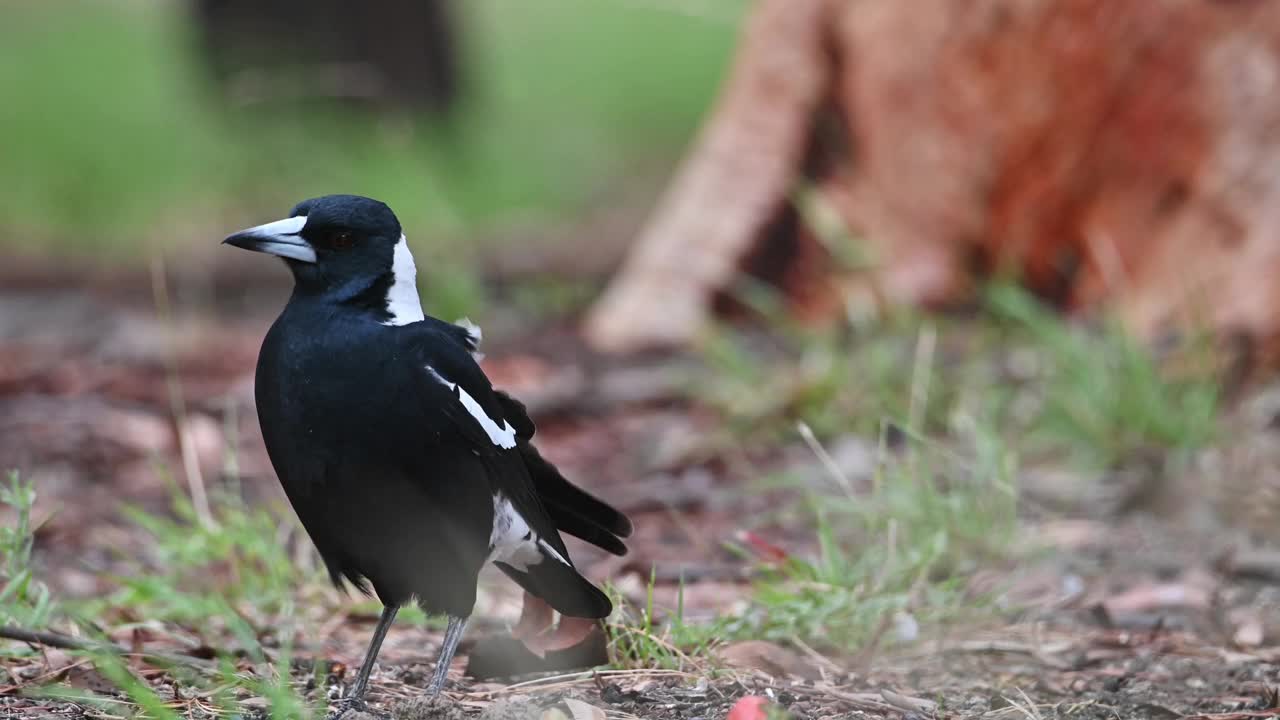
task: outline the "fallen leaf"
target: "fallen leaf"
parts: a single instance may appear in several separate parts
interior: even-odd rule
[[[883,688],[879,693],[885,702],[894,707],[905,712],[912,713],[931,714],[937,709],[937,703],[931,700],[903,695]]]
[[[526,591],[523,596],[522,611],[516,626],[512,628],[511,634],[515,639],[523,641],[530,639],[551,628],[554,621],[553,610],[549,604],[537,597]]]
[[[1259,647],[1263,644],[1266,633],[1262,619],[1256,611],[1241,608],[1229,615],[1234,627],[1232,641],[1238,648],[1254,648]]]
[[[737,540],[749,548],[763,561],[780,563],[786,561],[790,555],[781,547],[766,540],[756,533],[744,530],[737,533]]]
[[[569,710],[572,716],[572,720],[605,720],[606,715],[603,709],[577,699],[567,698],[562,701]]]
[[[547,652],[563,650],[580,645],[600,624],[596,619],[567,617],[562,616],[559,623],[553,627],[553,608],[543,600],[525,591],[522,613],[519,621],[512,631],[513,637],[523,643],[528,650],[538,657],[543,659]]]
[[[807,659],[787,649],[768,641],[756,640],[750,640],[729,644],[717,653],[722,662],[728,666],[741,669],[758,670],[775,677],[793,675],[812,680],[820,679],[821,675],[817,667]]]
[[[469,654],[465,672],[468,677],[480,679],[506,678],[538,672],[566,672],[608,663],[607,638],[603,632],[593,633],[583,644],[564,650],[547,652],[542,659],[535,655],[521,642],[503,635],[480,638],[473,646]]]
[[[599,620],[588,618],[582,618],[562,616],[554,630],[546,631],[532,638],[522,640],[523,644],[533,653],[539,657],[544,657],[548,652],[565,650],[577,646],[588,638],[600,625]]]
[[[726,716],[726,720],[767,720],[768,716],[767,708],[769,704],[768,700],[761,696],[745,696],[736,701]]]
[[[1171,608],[1184,608],[1200,610],[1208,609],[1211,603],[1211,593],[1209,589],[1202,586],[1179,582],[1168,582],[1139,585],[1102,601],[1103,608],[1111,618],[1119,615]]]

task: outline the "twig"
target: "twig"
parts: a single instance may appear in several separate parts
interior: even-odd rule
[[[933,714],[937,708],[937,702],[928,699],[909,696],[886,689],[881,689],[880,694],[884,701],[903,712],[923,714]]]
[[[639,677],[674,676],[690,678],[698,676],[696,674],[677,670],[655,669],[625,669],[621,670],[591,670],[543,677],[517,683],[483,694],[488,696],[509,694],[516,691],[530,687],[544,687],[550,685],[569,685],[584,681],[589,681],[599,677]]]
[[[1025,707],[1017,703],[1007,696],[1002,696],[1012,707],[1020,711],[1030,720],[1044,720],[1037,706],[1020,686],[1016,688],[1026,703]]]
[[[832,660],[809,645],[797,636],[794,635],[790,637],[790,641],[814,662],[822,672],[829,671],[838,676],[847,674],[847,670],[837,664]]]
[[[800,685],[794,685],[787,688],[788,692],[795,694],[802,694],[819,697],[828,696],[839,700],[857,710],[865,712],[875,712],[880,713],[897,710],[894,706],[888,703],[877,693],[853,693],[829,687],[817,687],[811,688]]]
[[[0,637],[17,641],[55,648],[73,650],[91,650],[96,649],[89,643],[60,633],[37,631],[5,625],[0,627]]]
[[[856,499],[857,495],[852,482],[843,470],[817,438],[808,424],[800,420],[796,425],[798,432],[805,443],[817,457],[822,465],[837,485],[849,499]]]
[[[197,657],[145,651],[134,652],[112,643],[99,643],[82,640],[62,633],[31,630],[9,625],[0,625],[0,638],[61,649],[86,652],[107,653],[122,656],[137,656],[171,665],[182,664],[205,668],[215,667],[213,662]]]
[[[165,275],[163,256],[155,255],[150,266],[153,294],[158,314],[167,332],[167,351],[165,357],[167,387],[181,462],[191,496],[192,506],[199,521],[204,529],[217,529],[213,518],[189,423],[179,375],[174,338],[175,333]]]
[[[990,641],[966,641],[944,649],[944,652],[991,654],[1025,654],[1048,666],[1063,670],[1074,669],[1074,664],[1060,657],[1061,653],[1068,651],[1074,646],[1069,642],[1031,644],[1013,641],[992,640]]]
[[[924,420],[930,389],[930,371],[932,367],[936,344],[936,329],[931,323],[924,326],[919,330],[913,363],[909,401],[908,420],[910,427],[919,431],[924,429]]]

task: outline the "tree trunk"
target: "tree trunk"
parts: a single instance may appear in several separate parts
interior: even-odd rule
[[[870,288],[877,301],[933,305],[969,299],[975,281],[997,270],[1013,270],[1035,291],[1070,311],[1111,306],[1138,331],[1149,335],[1203,321],[1222,332],[1248,335],[1273,357],[1280,306],[1280,75],[1280,4],[1221,0],[912,0],[760,0],[745,28],[733,71],[699,141],[622,268],[587,320],[586,335],[599,348],[617,350],[691,342],[710,317],[711,302],[767,243],[802,243],[812,227],[782,236],[768,231],[800,182],[808,180],[875,261],[871,273],[828,263],[804,283],[848,293]],[[804,164],[818,113],[825,98],[833,98],[850,151],[837,165],[814,172]]]

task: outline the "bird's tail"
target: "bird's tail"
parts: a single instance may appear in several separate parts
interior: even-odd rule
[[[563,616],[595,619],[607,617],[612,612],[612,604],[607,595],[583,577],[570,565],[550,557],[544,557],[541,563],[529,566],[523,572],[504,562],[493,563],[509,577],[529,593],[543,600]]]
[[[534,485],[535,491],[548,514],[559,530],[619,556],[627,554],[627,549],[622,540],[632,534],[632,523],[623,513],[570,482],[527,441],[520,441],[519,449]]]

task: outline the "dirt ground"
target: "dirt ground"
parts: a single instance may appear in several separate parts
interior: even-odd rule
[[[1104,517],[1027,514],[1025,536],[1052,549],[1014,567],[989,568],[965,580],[975,588],[1001,588],[996,608],[963,623],[928,628],[913,641],[860,649],[755,643],[727,644],[684,670],[569,670],[482,681],[462,675],[469,659],[482,652],[501,655],[503,629],[518,613],[517,598],[500,584],[487,585],[448,692],[453,704],[429,706],[414,698],[429,676],[440,634],[421,626],[399,623],[390,634],[371,688],[371,713],[396,717],[545,717],[552,707],[577,720],[576,698],[614,718],[719,719],[744,694],[766,695],[800,718],[906,717],[1068,718],[1280,717],[1280,558],[1213,525],[1143,510]],[[281,298],[272,291],[215,300],[193,313],[177,302],[168,320],[158,317],[147,290],[68,290],[52,287],[0,293],[0,465],[19,467],[39,486],[37,553],[41,575],[59,597],[89,597],[109,591],[119,551],[145,541],[118,511],[121,500],[163,512],[171,492],[155,460],[199,471],[207,485],[221,482],[231,456],[249,497],[280,499],[252,414],[251,380],[258,344]],[[652,570],[656,606],[674,608],[681,578],[687,620],[739,612],[751,590],[751,564],[724,546],[748,530],[793,553],[806,552],[806,530],[764,523],[776,494],[742,491],[753,470],[796,460],[784,449],[709,455],[698,439],[711,434],[716,418],[688,401],[684,382],[697,361],[682,357],[597,358],[584,352],[563,323],[494,338],[484,364],[495,382],[527,400],[538,423],[540,447],[567,474],[632,514],[637,530],[627,558],[611,558],[576,544],[569,549],[589,576],[609,580],[642,604]],[[32,699],[25,690],[53,680],[91,688],[100,682],[82,659],[48,648],[34,655],[10,656],[0,668],[0,716],[105,717],[76,703]],[[303,643],[294,674],[312,679],[308,693],[333,696],[359,663],[374,617],[354,612],[339,615]],[[199,718],[213,711],[198,698],[185,698],[148,671],[176,707]],[[518,328],[514,315],[496,324]]]

